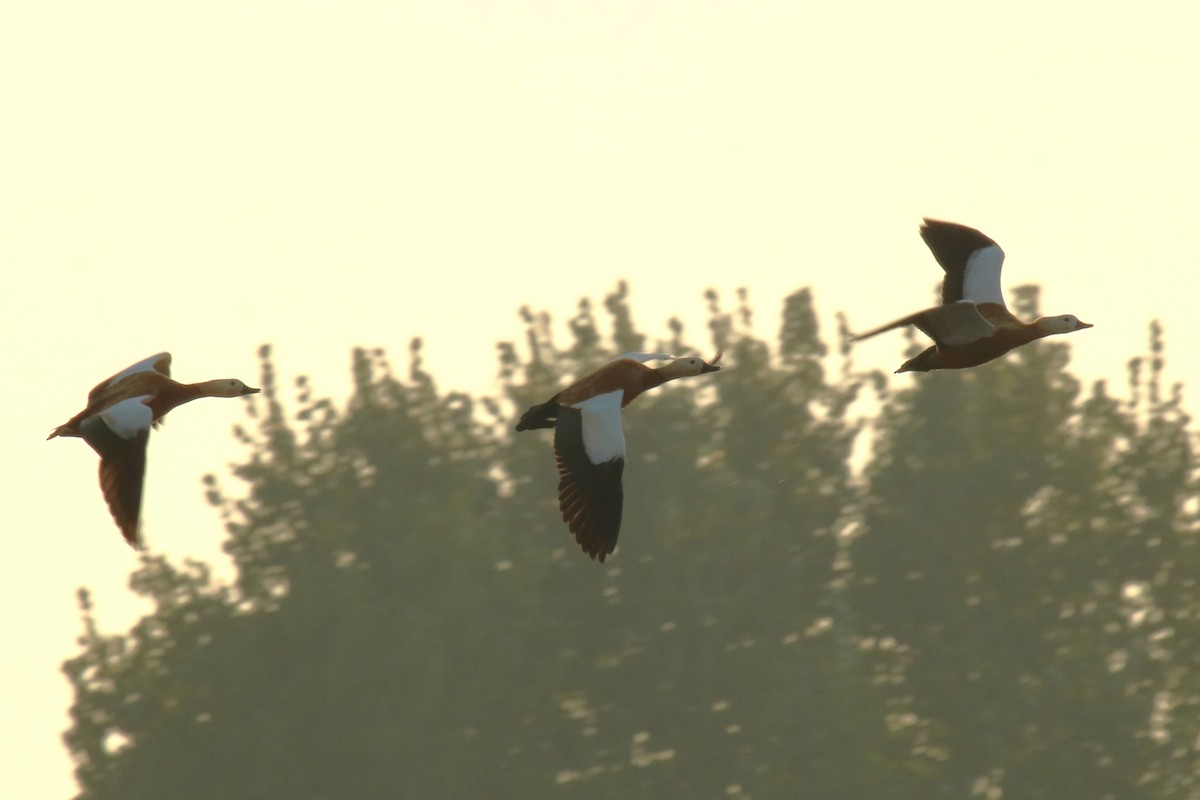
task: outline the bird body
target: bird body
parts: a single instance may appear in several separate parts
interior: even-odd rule
[[[160,353],[137,363],[103,381],[90,391],[86,408],[52,431],[48,438],[77,436],[87,442],[100,456],[100,484],[111,512],[126,541],[136,548],[139,544],[138,524],[145,467],[145,455],[150,429],[158,425],[167,413],[180,405],[202,397],[236,397],[260,392],[236,379],[222,379],[190,384],[179,383],[170,378],[170,353]]]
[[[625,407],[644,392],[675,378],[664,367],[656,368],[648,367],[644,360],[673,359],[669,354],[626,354],[578,379],[560,392],[560,404],[575,405],[614,391],[621,391],[621,408]]]
[[[1000,279],[1005,254],[996,243],[976,229],[954,223],[925,219],[919,232],[945,273],[941,304],[852,337],[856,342],[896,328],[913,324],[936,343],[901,366],[897,372],[968,368],[991,361],[1018,347],[1044,337],[1093,327],[1071,315],[1044,317],[1030,323],[1023,322],[1009,311],[1004,302]]]
[[[620,357],[579,378],[546,402],[532,407],[524,413],[516,427],[517,431],[541,428],[554,428],[554,447],[559,475],[559,504],[563,519],[585,553],[601,562],[615,549],[622,517],[625,442],[621,421],[621,410],[644,392],[671,380],[717,371],[719,355],[710,363],[695,357],[678,358],[662,353],[631,353]],[[656,368],[647,366],[645,361],[669,359],[667,364]]]

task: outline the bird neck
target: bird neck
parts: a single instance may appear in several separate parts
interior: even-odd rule
[[[223,390],[228,381],[216,380],[210,380],[196,383],[180,384],[181,390],[181,395],[185,397],[185,402],[202,397],[206,397],[217,396],[221,394],[228,394]]]
[[[650,368],[638,374],[636,381],[631,381],[625,386],[622,402],[622,407],[626,406],[642,393],[659,386],[678,377],[663,373],[661,368]]]
[[[148,403],[154,412],[154,419],[158,419],[174,408],[202,397],[215,396],[220,381],[207,381],[196,383],[180,383],[172,380],[157,393],[152,400]]]

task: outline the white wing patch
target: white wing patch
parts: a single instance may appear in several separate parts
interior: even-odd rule
[[[614,361],[618,361],[624,359],[629,359],[643,363],[654,360],[669,360],[677,358],[673,355],[662,353],[626,353],[615,358]]]
[[[998,245],[994,244],[974,251],[968,259],[964,268],[963,283],[963,299],[975,303],[993,303],[1005,306],[1001,283],[1001,270],[1005,254]]]
[[[584,447],[589,460],[594,464],[605,463],[624,456],[625,444],[621,422],[621,403],[624,391],[618,390],[595,396],[574,406],[582,412],[582,432]]]
[[[143,402],[150,399],[150,395],[144,395],[121,401],[99,413],[99,417],[112,432],[123,439],[130,440],[151,427],[154,412]]]

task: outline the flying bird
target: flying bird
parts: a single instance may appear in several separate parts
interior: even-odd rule
[[[516,427],[517,431],[541,428],[554,428],[554,448],[560,480],[558,488],[559,505],[564,521],[587,556],[602,562],[615,549],[621,524],[623,501],[622,473],[624,465],[625,443],[621,422],[621,410],[644,392],[673,380],[718,371],[719,352],[711,363],[697,357],[676,357],[661,353],[630,353],[621,356],[576,380],[544,403],[533,406],[523,414]],[[645,361],[668,360],[662,367],[648,367]]]
[[[942,291],[942,304],[852,337],[855,342],[897,328],[913,324],[936,343],[902,365],[896,373],[973,367],[993,360],[1018,347],[1047,336],[1072,332],[1093,327],[1072,315],[1044,317],[1029,323],[1022,322],[1007,309],[1001,288],[1001,270],[1005,254],[994,241],[977,230],[960,224],[926,218],[920,229],[921,236],[946,274]]]
[[[138,526],[145,468],[147,444],[151,427],[157,427],[164,415],[178,406],[201,397],[237,397],[260,392],[236,379],[221,379],[183,385],[170,378],[171,354],[163,352],[150,357],[119,372],[94,387],[88,395],[87,407],[51,433],[48,439],[60,436],[82,438],[100,455],[99,473],[101,488],[112,515],[126,541],[134,548],[141,546]]]

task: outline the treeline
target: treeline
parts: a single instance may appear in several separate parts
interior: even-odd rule
[[[353,352],[354,393],[344,405],[317,396],[305,379],[281,388],[264,347],[261,399],[239,436],[249,453],[228,496],[212,476],[205,483],[226,527],[237,581],[215,586],[204,565],[147,557],[132,582],[157,608],[124,635],[100,636],[85,591],[82,651],[64,666],[77,694],[66,742],[78,765],[81,798],[612,798],[1199,798],[1200,613],[1196,457],[1179,386],[1165,386],[1161,331],[1152,326],[1149,355],[1129,361],[1128,387],[1114,397],[1102,381],[1084,391],[1067,369],[1068,345],[1043,341],[982,368],[895,381],[855,368],[841,335],[831,355],[807,290],[789,297],[775,342],[755,337],[746,298],[727,312],[710,293],[710,331],[699,347],[673,322],[670,342],[651,342],[632,324],[623,286],[597,310],[581,302],[565,346],[553,341],[549,317],[524,311],[525,340],[498,348],[500,398],[439,392],[415,341],[401,374],[380,350]],[[681,382],[645,396],[625,417],[629,450],[622,546],[605,567],[583,557],[559,521],[548,434],[512,436],[515,413],[617,352],[725,349],[728,369],[706,382]],[[1036,290],[1023,289],[1016,300],[1019,314],[1036,313]]]

